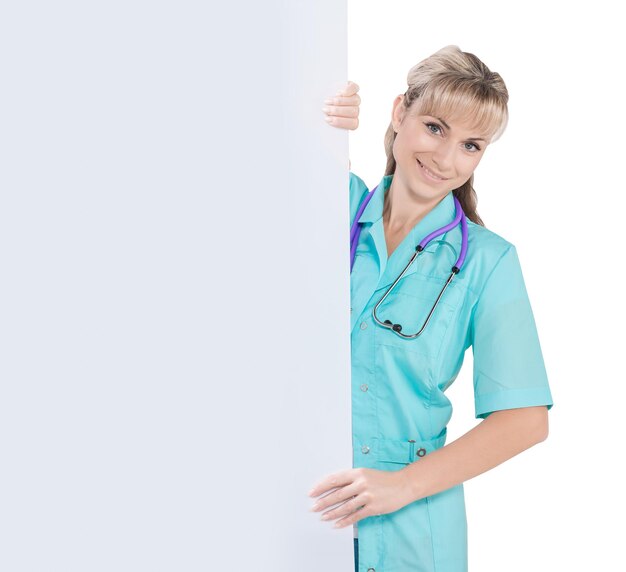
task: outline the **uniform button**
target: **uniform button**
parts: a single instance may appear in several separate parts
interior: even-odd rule
[[[360,326],[361,331],[362,330],[364,330],[368,327],[366,322],[362,322]]]
[[[368,385],[366,384],[362,384],[360,387],[361,390],[365,392],[366,391],[368,390]]]
[[[368,568],[368,571],[366,572],[375,572],[375,568]]]
[[[368,446],[363,446],[362,449],[362,453],[366,454],[369,453],[370,449]]]
[[[351,306],[350,311],[351,314],[353,310]]]
[[[426,454],[426,450],[423,448],[419,448],[416,453],[418,455],[416,456],[422,457]]]

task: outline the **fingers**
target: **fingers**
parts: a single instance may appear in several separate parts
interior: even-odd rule
[[[348,106],[326,105],[322,110],[329,115],[337,117],[346,118],[353,118],[358,117],[359,113],[359,108],[355,106]]]
[[[343,518],[345,520],[335,523],[334,527],[339,528],[348,524],[348,521],[343,517],[352,518],[356,512],[360,511],[365,506],[365,495],[361,493],[362,485],[361,481],[355,479],[354,473],[349,483],[339,488],[319,499],[312,507],[310,511],[318,512],[329,509],[319,517],[324,521]],[[359,519],[357,518],[349,522],[354,522]],[[337,478],[335,482],[340,482]]]
[[[359,126],[359,122],[358,117],[352,118],[346,118],[344,117],[327,115],[325,119],[329,125],[339,128],[352,130],[356,130]]]
[[[327,106],[322,109],[326,115],[326,121],[333,126],[346,129],[357,129],[359,122],[358,117],[359,111],[358,107]]]
[[[342,528],[353,524],[364,518],[371,515],[370,511],[366,509],[365,502],[362,498],[361,494],[350,501],[351,505],[349,510],[339,513],[339,512],[335,515],[331,515],[331,518],[337,518],[341,519],[334,523],[334,528]],[[349,504],[347,503],[341,507],[342,509]]]
[[[311,497],[316,497],[331,490],[351,484],[353,481],[352,475],[353,469],[351,469],[338,473],[332,474],[326,477],[319,482],[309,491],[308,495]],[[327,496],[323,498],[327,498]]]
[[[412,501],[410,492],[407,492],[406,475],[399,471],[384,471],[366,468],[354,468],[347,471],[328,476],[321,483],[327,484],[319,490],[332,489],[327,495],[319,499],[311,511],[325,511],[321,516],[322,520],[338,519],[334,524],[334,528],[341,528],[355,523],[370,516],[378,516],[396,511]],[[332,488],[332,484],[339,485],[338,489]]]
[[[330,97],[324,100],[325,106],[322,110],[326,115],[325,120],[334,127],[353,130],[357,129],[359,124],[359,107],[361,103],[361,99],[358,93],[360,88],[356,83],[349,81],[347,85],[342,89],[338,91],[334,97]]]
[[[321,498],[312,506],[311,511],[316,512],[322,511],[329,507],[333,506],[339,503],[342,503],[348,500],[358,493],[356,486],[353,482],[352,484],[344,486]]]
[[[339,506],[333,508],[325,513],[322,514],[321,519],[325,521],[332,520],[337,520],[334,525],[335,528],[339,528],[355,522],[368,515],[366,512],[359,512],[365,509],[366,502],[364,494],[354,494],[347,499]]]
[[[345,88],[344,89],[339,91],[337,95],[349,96],[353,96],[351,95],[357,94],[360,88],[359,87],[356,83],[349,80]]]
[[[346,87],[338,91],[334,97],[330,97],[325,100],[324,103],[333,105],[348,106],[359,106],[361,102],[360,96],[358,95],[359,87],[356,83],[349,81]]]
[[[330,520],[339,518],[351,514],[365,504],[355,485],[341,489],[329,495],[312,507],[312,512],[320,512],[326,509],[330,509],[320,515],[321,520]]]

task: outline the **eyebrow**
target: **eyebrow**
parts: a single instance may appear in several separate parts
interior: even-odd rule
[[[441,118],[435,116],[435,118],[439,120],[443,125],[446,129],[450,129],[449,125]],[[466,139],[469,141],[479,141],[486,142],[486,140],[482,138],[473,138],[471,137]]]

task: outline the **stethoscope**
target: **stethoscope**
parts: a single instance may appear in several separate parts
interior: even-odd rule
[[[443,294],[455,275],[460,271],[465,260],[468,242],[467,220],[460,203],[457,198],[453,195],[455,206],[455,217],[453,221],[429,234],[419,243],[405,268],[374,307],[373,312],[373,318],[380,326],[390,329],[403,339],[412,339],[418,337],[423,331],[427,325]],[[451,269],[451,273],[439,294],[423,325],[417,333],[411,334],[402,334],[402,325],[393,323],[389,320],[381,321],[377,315],[377,310],[381,303],[385,300],[419,255],[425,248],[431,240],[456,227],[460,222],[462,234],[462,245],[460,254],[455,264]],[[352,224],[350,234],[351,246],[350,251],[351,259],[350,272],[352,272],[357,247],[361,231],[359,220],[362,214],[378,187],[378,185],[366,195],[359,208]]]

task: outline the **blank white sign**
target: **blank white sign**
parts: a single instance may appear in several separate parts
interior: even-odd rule
[[[2,8],[0,32],[3,86],[1,98],[0,311],[0,569],[10,571],[351,570],[353,529],[334,530],[311,512],[307,490],[326,473],[351,467],[349,353],[348,136],[323,122],[322,102],[346,82],[346,7],[344,2],[211,4],[192,2],[126,2],[29,2]]]

